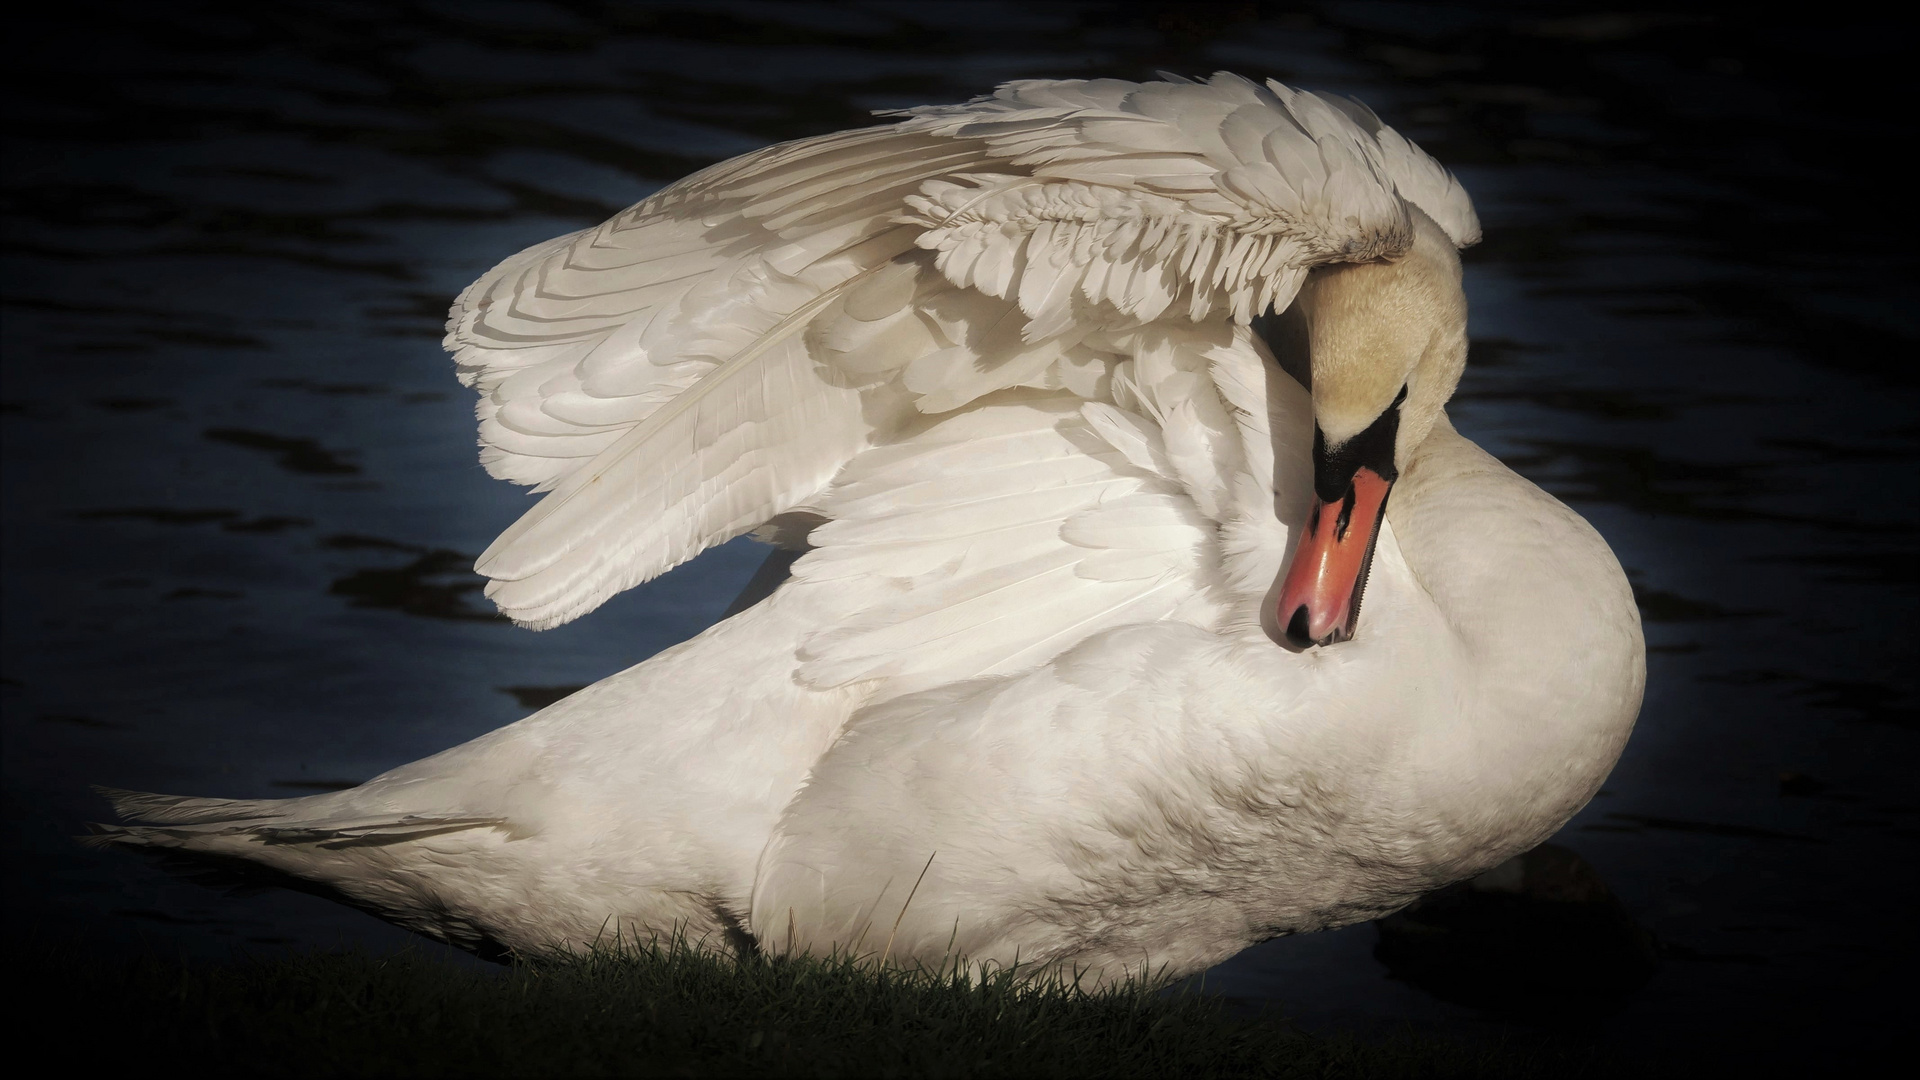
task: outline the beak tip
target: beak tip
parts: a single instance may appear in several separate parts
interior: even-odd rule
[[[1327,629],[1320,637],[1313,637],[1311,629],[1311,617],[1308,605],[1300,604],[1294,608],[1293,613],[1286,622],[1282,635],[1285,644],[1294,651],[1301,652],[1316,646],[1327,646],[1350,640],[1353,636],[1350,626],[1336,625]]]
[[[1295,652],[1352,640],[1391,482],[1368,467],[1357,468],[1336,515],[1323,512],[1334,505],[1316,498],[1303,535],[1279,584],[1275,613],[1281,626],[1276,643]]]
[[[1284,630],[1284,636],[1288,644],[1298,651],[1302,651],[1318,643],[1311,637],[1308,627],[1309,621],[1308,610],[1304,604],[1296,607]]]

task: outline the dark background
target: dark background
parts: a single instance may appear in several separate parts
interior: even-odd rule
[[[1650,688],[1640,726],[1605,791],[1560,834],[1561,871],[1606,948],[1581,946],[1577,924],[1432,919],[1461,946],[1425,968],[1391,949],[1408,928],[1366,926],[1266,944],[1209,975],[1208,989],[1276,1006],[1321,1030],[1375,1030],[1406,1022],[1462,1034],[1569,1039],[1652,1060],[1684,1053],[1825,1061],[1894,1037],[1910,996],[1916,839],[1914,626],[1916,390],[1909,27],[1826,10],[1626,9],[1584,4],[607,4],[573,3],[63,5],[9,32],[3,325],[5,806],[11,935],[90,949],[203,954],[297,946],[396,948],[406,936],[359,914],[291,893],[229,898],[66,839],[105,811],[86,784],[256,798],[341,787],[495,727],[703,629],[751,574],[763,551],[739,540],[565,628],[535,636],[491,617],[469,562],[527,503],[475,465],[470,402],[437,344],[447,302],[471,278],[523,245],[594,222],[695,168],[764,144],[869,123],[869,109],[965,99],[1009,78],[1236,72],[1358,95],[1458,173],[1478,202],[1488,238],[1466,256],[1475,346],[1453,413],[1461,430],[1590,517],[1629,568],[1647,620]]]

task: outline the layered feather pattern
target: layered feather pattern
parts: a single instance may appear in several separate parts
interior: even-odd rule
[[[1144,424],[1129,429],[1142,443],[1122,451],[1101,437],[1080,409],[1118,410],[1059,394],[1016,398],[971,409],[895,445],[856,458],[819,505],[833,519],[811,534],[817,548],[795,564],[796,589],[858,588],[875,599],[849,621],[815,635],[802,650],[801,680],[825,688],[863,679],[885,679],[887,697],[981,675],[1006,674],[1032,667],[1101,628],[1180,615],[1204,624],[1215,613],[1193,597],[1213,554],[1213,527],[1168,473],[1158,431]]]
[[[908,109],[901,129],[982,140],[1011,170],[928,184],[902,220],[924,228],[919,245],[940,252],[940,267],[953,281],[999,296],[1016,296],[1033,322],[1029,337],[1044,337],[1077,318],[1074,295],[1138,325],[1169,314],[1197,322],[1223,310],[1242,323],[1269,309],[1286,307],[1312,265],[1397,257],[1412,243],[1408,204],[1423,208],[1461,245],[1479,239],[1471,204],[1449,173],[1356,102],[1222,74],[1206,83],[1010,83],[993,96],[966,105]]]
[[[480,558],[493,600],[516,621],[538,628],[565,622],[709,547],[796,508],[824,512],[830,483],[870,454],[925,435],[924,415],[962,412],[1022,387],[1106,404],[1155,430],[1165,485],[1205,521],[1220,521],[1234,495],[1225,475],[1248,464],[1231,411],[1211,389],[1208,353],[1256,314],[1288,305],[1312,266],[1398,256],[1411,241],[1410,206],[1421,207],[1462,244],[1478,237],[1471,206],[1450,175],[1358,104],[1222,74],[1204,82],[1017,82],[970,104],[909,110],[895,124],[784,144],[715,166],[669,187],[598,227],[541,244],[506,261],[461,294],[446,336],[465,382],[478,389],[482,459],[492,473],[548,493]],[[1117,581],[1153,560],[1113,554],[1048,564],[1086,580]],[[1088,414],[1069,425],[1086,437],[1129,439],[1113,416]],[[1087,510],[1062,493],[1054,525]],[[834,651],[837,674],[857,669],[848,647]],[[1115,445],[1100,442],[1126,468],[1143,468]],[[989,604],[948,589],[953,603]]]

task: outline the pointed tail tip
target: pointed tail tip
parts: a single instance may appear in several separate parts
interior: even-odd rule
[[[278,817],[269,810],[270,801],[225,799],[181,796],[136,791],[99,785],[90,785],[92,790],[107,800],[124,825],[98,826],[103,830],[124,830],[124,826],[200,824],[267,816]]]
[[[124,821],[136,820],[145,804],[156,799],[165,799],[169,797],[92,783],[88,788],[111,804],[114,814]],[[90,824],[90,828],[99,829],[104,827]]]
[[[85,822],[86,833],[70,837],[73,841],[84,847],[96,849],[104,849],[121,844],[140,844],[140,840],[125,826],[95,822]]]

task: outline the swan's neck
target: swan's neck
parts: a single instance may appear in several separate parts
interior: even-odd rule
[[[1584,519],[1456,433],[1443,415],[1395,486],[1387,514],[1406,564],[1452,630],[1468,679],[1468,704],[1454,730],[1433,731],[1426,752],[1437,779],[1473,776],[1484,800],[1498,792],[1516,821],[1533,821],[1540,836],[1514,836],[1513,844],[1536,844],[1590,798],[1611,767],[1637,715],[1644,681],[1644,649],[1638,612],[1623,572],[1606,543]]]

